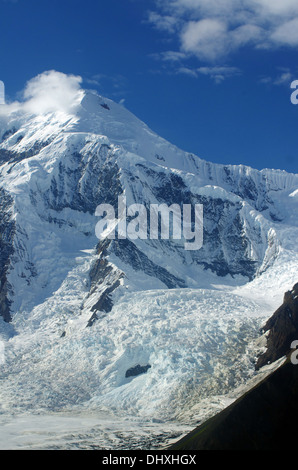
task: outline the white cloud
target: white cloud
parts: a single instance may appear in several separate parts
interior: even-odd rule
[[[269,15],[267,14],[289,17],[295,14],[298,14],[298,5],[297,0],[253,0],[252,4],[255,4],[255,8],[259,7],[261,11],[260,10],[260,15]]]
[[[271,38],[274,42],[290,46],[298,46],[298,17],[294,19],[282,24],[272,33]]]
[[[28,81],[23,92],[23,101],[16,101],[6,105],[2,105],[0,110],[1,114],[8,114],[17,111],[22,111],[34,114],[41,114],[51,112],[62,111],[68,113],[74,112],[82,97],[84,91],[79,87],[83,79],[79,76],[69,75],[52,70],[40,74]]]
[[[154,25],[157,29],[166,31],[171,33],[175,31],[179,22],[179,20],[177,17],[168,15],[161,15],[155,12],[150,11],[148,15],[148,21]]]
[[[176,73],[190,76],[191,77],[197,78],[198,77],[198,73],[196,69],[192,69],[188,67],[179,67]]]
[[[262,28],[256,25],[251,24],[247,24],[239,26],[230,32],[232,46],[234,50],[242,46],[249,44],[256,44],[263,40],[264,36],[264,32]]]
[[[166,62],[179,62],[182,60],[187,58],[187,54],[184,52],[178,51],[174,51],[168,50],[170,51],[165,51],[159,54],[153,54],[151,55],[157,59],[160,59]]]
[[[293,15],[298,14],[298,7],[297,0],[161,0],[156,0],[157,6],[164,11],[177,11],[179,16],[183,13],[191,13],[193,17],[196,16],[200,17],[205,16],[232,17],[241,12],[246,14],[244,15],[252,15],[257,18],[258,17],[263,21],[266,16],[268,20],[268,15],[282,16],[290,19]]]
[[[276,85],[290,84],[293,79],[293,74],[290,72],[283,72],[280,76],[275,79],[273,83]]]
[[[193,18],[197,17],[197,19],[203,16],[222,16],[227,14],[236,7],[240,0],[164,0],[162,3],[163,8],[166,10],[168,8],[177,12],[181,15],[183,13],[191,13]],[[160,6],[162,2],[158,2]]]
[[[180,67],[176,72],[182,74],[192,77],[197,78],[201,75],[209,76],[215,83],[219,84],[227,78],[241,74],[241,71],[237,67],[223,66],[219,66],[209,67],[205,66],[205,67],[194,68],[194,69],[187,67]]]
[[[24,109],[35,114],[57,111],[72,112],[78,104],[81,96],[79,92],[82,81],[82,77],[71,75],[67,75],[63,73],[52,70],[43,73],[30,80],[27,84],[24,91]]]
[[[279,73],[275,78],[271,77],[262,77],[260,80],[261,83],[268,84],[277,85],[277,86],[281,85],[285,85],[289,87],[294,78],[294,74],[287,68],[279,68]]]
[[[220,83],[227,78],[241,74],[240,70],[236,67],[224,66],[217,66],[213,67],[200,67],[197,69],[198,73],[209,76],[217,83]]]
[[[225,23],[216,19],[204,19],[200,21],[189,21],[181,34],[181,47],[183,51],[193,53],[198,57],[202,59],[213,60],[225,54],[228,46],[227,41],[227,28]]]
[[[206,62],[220,61],[231,54],[245,46],[260,48],[275,49],[280,46],[298,47],[298,0],[160,0],[156,0],[156,20],[162,26],[164,20],[164,30],[180,41],[180,51],[193,55]],[[167,24],[170,16],[170,25]],[[175,24],[175,28],[170,26]]]

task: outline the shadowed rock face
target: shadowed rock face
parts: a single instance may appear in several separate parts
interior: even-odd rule
[[[113,306],[112,293],[119,287],[124,274],[119,270],[115,269],[115,267],[108,263],[106,258],[109,241],[103,241],[97,245],[97,252],[99,257],[91,269],[89,274],[90,280],[90,290],[89,295],[91,295],[98,291],[100,293],[99,296],[91,309],[92,315],[87,323],[87,327],[91,327],[95,321],[111,311]]]
[[[142,374],[146,373],[151,366],[150,364],[145,365],[147,366],[142,366],[138,364],[138,365],[127,370],[125,376],[127,378],[131,377],[135,377]]]
[[[298,283],[294,285],[292,290],[285,293],[283,303],[267,322],[263,328],[264,332],[269,332],[267,340],[267,351],[259,357],[257,362],[256,369],[259,369],[266,364],[271,363],[288,354],[291,348],[292,341],[298,340]]]
[[[11,216],[11,211],[13,200],[6,191],[0,188],[0,314],[6,322],[11,321],[10,308],[10,302],[8,299],[8,292],[10,287],[7,280],[7,275],[9,267],[9,261],[10,257],[13,253],[13,249],[12,242],[15,231],[15,224]]]
[[[123,261],[132,266],[135,271],[141,271],[145,273],[149,276],[154,277],[161,280],[169,289],[180,287],[186,287],[185,281],[172,275],[165,269],[152,262],[149,258],[136,247],[134,243],[129,240],[115,240],[111,245],[111,250]]]
[[[297,428],[298,408],[297,404],[298,382],[298,366],[287,362],[231,405],[199,426],[169,448],[179,450],[293,450],[297,447],[298,432]]]
[[[260,267],[263,260],[258,259],[251,256],[251,246],[260,247],[262,235],[255,228],[247,232],[247,228],[250,224],[245,221],[242,214],[243,202],[240,198],[234,200],[225,195],[218,197],[215,192],[208,195],[195,194],[187,185],[182,176],[170,173],[160,173],[158,169],[150,168],[138,164],[138,177],[143,186],[151,191],[146,193],[151,195],[152,200],[156,200],[169,206],[173,204],[188,204],[194,207],[196,203],[202,205],[204,209],[203,244],[202,248],[189,253],[194,263],[210,270],[220,276],[233,275],[242,275],[252,280]],[[134,185],[134,177],[131,173],[126,179],[130,182],[132,193]],[[149,208],[150,200],[144,198],[141,202]],[[170,247],[169,243],[162,241],[162,245]],[[176,248],[178,256],[180,250]]]

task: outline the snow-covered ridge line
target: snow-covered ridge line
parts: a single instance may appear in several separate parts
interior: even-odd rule
[[[0,135],[2,139],[1,148],[13,148],[19,152],[26,151],[32,142],[31,140],[47,141],[50,136],[55,136],[59,132],[82,132],[106,135],[112,141],[123,145],[125,149],[134,152],[159,164],[168,163],[169,153],[173,164],[177,162],[178,166],[172,165],[171,168],[183,169],[187,172],[187,167],[200,169],[207,180],[210,176],[217,181],[223,169],[228,169],[228,171],[241,177],[247,177],[256,173],[264,174],[268,178],[276,185],[280,181],[287,180],[289,174],[283,170],[264,169],[260,171],[244,165],[233,165],[213,164],[192,154],[186,153],[159,136],[124,107],[91,91],[85,91],[82,96],[81,103],[75,110],[73,114],[66,113],[61,111],[48,113],[44,115],[34,115],[18,111],[12,115],[0,117]],[[297,182],[298,175],[291,174],[292,180]],[[188,163],[178,160],[184,160],[186,156]],[[161,155],[156,150],[160,149]]]

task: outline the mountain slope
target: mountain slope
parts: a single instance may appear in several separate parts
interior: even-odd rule
[[[226,394],[255,374],[254,363],[258,349],[259,330],[274,309],[278,307],[284,291],[296,282],[297,261],[297,219],[298,176],[278,170],[258,171],[244,166],[216,165],[184,152],[162,139],[123,107],[90,91],[79,90],[74,100],[77,106],[70,112],[58,110],[35,115],[21,108],[0,116],[1,255],[0,304],[0,338],[6,355],[1,370],[1,404],[3,413],[58,411],[64,410],[103,411],[123,416],[139,416],[145,419],[179,420],[187,424],[202,420],[226,406]],[[198,250],[185,250],[183,238],[98,239],[95,232],[97,222],[96,209],[101,203],[117,207],[118,196],[126,196],[127,206],[140,203],[149,211],[151,204],[204,205],[203,246]]]
[[[66,238],[71,236],[71,245],[92,250],[96,244],[95,233],[95,209],[100,204],[112,204],[115,208],[118,195],[125,194],[128,204],[139,203],[148,208],[152,203],[204,205],[204,243],[200,250],[186,252],[180,240],[139,240],[110,243],[107,252],[131,267],[130,259],[142,258],[142,268],[138,270],[146,273],[167,287],[201,286],[199,272],[206,270],[220,276],[242,276],[246,280],[250,280],[267,269],[286,246],[281,247],[280,231],[296,225],[298,176],[272,170],[257,171],[246,167],[213,165],[177,149],[150,131],[147,127],[119,105],[87,91],[75,115],[52,113],[41,116],[16,115],[2,125],[0,153],[2,159],[1,186],[13,200],[13,243],[5,250],[8,254],[3,275],[2,293],[7,305],[12,304],[11,313],[18,311],[20,307],[30,309],[39,302],[46,287],[47,296],[60,285],[67,271],[66,265],[72,256],[63,245]],[[32,295],[31,281],[34,277],[37,298]],[[22,304],[25,297],[32,300],[27,307]],[[9,318],[8,307],[1,312],[5,318]],[[9,268],[7,264],[13,251],[15,256]],[[10,287],[10,295],[7,295],[7,283]],[[48,238],[46,250],[43,245]]]

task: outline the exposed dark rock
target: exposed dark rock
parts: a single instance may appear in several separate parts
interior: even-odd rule
[[[288,354],[290,350],[292,341],[298,340],[298,283],[294,285],[292,290],[285,293],[283,303],[276,311],[270,319],[268,320],[263,329],[264,333],[268,332],[267,343],[267,348],[264,354],[259,357],[256,366],[257,370],[266,364],[271,363]]]
[[[4,133],[2,136],[2,142],[9,138],[11,136],[16,132],[16,130],[13,126],[13,128],[6,131]]]
[[[120,175],[118,166],[109,160],[110,150],[106,144],[101,146],[98,157],[89,160],[86,164],[82,155],[77,152],[73,153],[69,164],[59,163],[58,174],[52,177],[50,188],[37,194],[32,192],[31,197],[34,204],[36,205],[39,197],[47,207],[59,212],[66,208],[70,208],[76,211],[94,214],[97,206],[103,203],[117,207],[118,201],[118,196],[123,192],[120,180]],[[87,174],[89,178],[83,178]],[[102,158],[102,162],[98,161]]]
[[[16,152],[9,150],[4,149],[0,149],[0,164],[9,162],[10,163],[15,163],[26,159],[38,154],[42,149],[50,144],[50,140],[46,141],[35,141],[31,148],[23,152]],[[20,141],[23,137],[19,136],[18,140]],[[10,170],[7,171],[11,171],[11,168]]]
[[[233,172],[230,166],[223,167],[224,174],[224,178],[226,182],[230,186],[230,190],[243,199],[250,202],[250,204],[254,207],[259,211],[265,211],[272,202],[269,197],[265,190],[266,186],[266,179],[265,175],[261,175],[261,184],[257,187],[249,168],[247,167],[243,167],[243,171],[241,175],[238,175]]]
[[[139,365],[133,366],[135,367],[129,368],[126,372],[125,376],[126,378],[130,377],[133,377],[146,373],[151,366],[152,365],[148,364],[144,366],[142,366],[138,364]]]
[[[99,311],[107,313],[111,311],[113,306],[113,303],[110,295],[120,284],[120,280],[116,280],[111,286],[107,287],[96,303],[91,309],[91,311],[95,311],[95,312]]]
[[[197,204],[201,204],[204,210],[203,247],[190,253],[194,263],[201,265],[220,276],[233,275],[242,275],[252,280],[260,267],[263,260],[254,258],[250,255],[254,251],[250,248],[256,244],[263,243],[265,233],[261,233],[261,228],[253,227],[253,233],[250,233],[250,229],[246,226],[241,213],[243,208],[243,201],[233,200],[228,197],[205,196],[192,193],[181,175],[157,171],[154,167],[137,164],[139,181],[143,184],[148,184],[148,189],[160,204],[166,204],[168,207],[173,204],[178,204],[182,210],[182,204],[188,204],[193,207]],[[233,177],[230,182],[236,188],[234,193],[248,197],[259,197],[255,183],[250,179],[243,178],[243,186]],[[130,176],[133,196],[133,190],[135,175]],[[253,205],[261,205],[263,210],[265,206],[256,200]],[[149,201],[142,201],[148,210]],[[226,167],[227,174],[231,173],[230,169]],[[260,202],[265,198],[260,197]]]
[[[95,313],[94,312],[88,321],[86,327],[90,327],[94,325],[92,324],[94,324],[97,319],[98,321],[98,315]]]
[[[180,204],[182,203],[186,204],[190,202],[191,194],[183,180],[179,175],[173,174],[166,175],[161,179],[164,181],[158,181],[159,184],[153,188],[155,195],[157,199],[166,203],[182,205]]]
[[[111,295],[120,285],[120,281],[125,274],[120,271],[115,269],[105,258],[110,243],[109,239],[99,243],[97,249],[99,257],[93,265],[89,273],[90,281],[90,289],[89,296],[94,293],[101,291],[97,302],[92,306],[91,311],[93,313],[87,324],[88,328],[93,325],[95,321],[101,317],[100,312],[108,313],[112,310],[113,304]]]
[[[101,104],[101,106],[105,109],[110,110],[109,106],[105,103]]]
[[[13,204],[13,200],[3,188],[0,188],[0,314],[7,323],[11,320],[10,309],[10,302],[8,298],[8,294],[10,287],[7,280],[8,269],[9,269],[10,258],[14,251],[13,248],[13,240],[15,232],[15,223],[12,219],[11,209]]]
[[[155,277],[162,281],[169,289],[180,287],[186,287],[185,281],[176,277],[168,272],[167,270],[157,265],[150,260],[144,253],[139,250],[134,243],[127,239],[123,240],[114,240],[111,246],[111,250],[123,261],[128,264],[132,266],[134,270],[138,271],[142,271],[151,277]]]
[[[107,276],[112,272],[113,268],[107,261],[105,258],[101,257],[96,260],[91,269],[89,275],[91,283],[91,287],[90,292],[91,294],[95,290],[97,285],[103,283]]]

